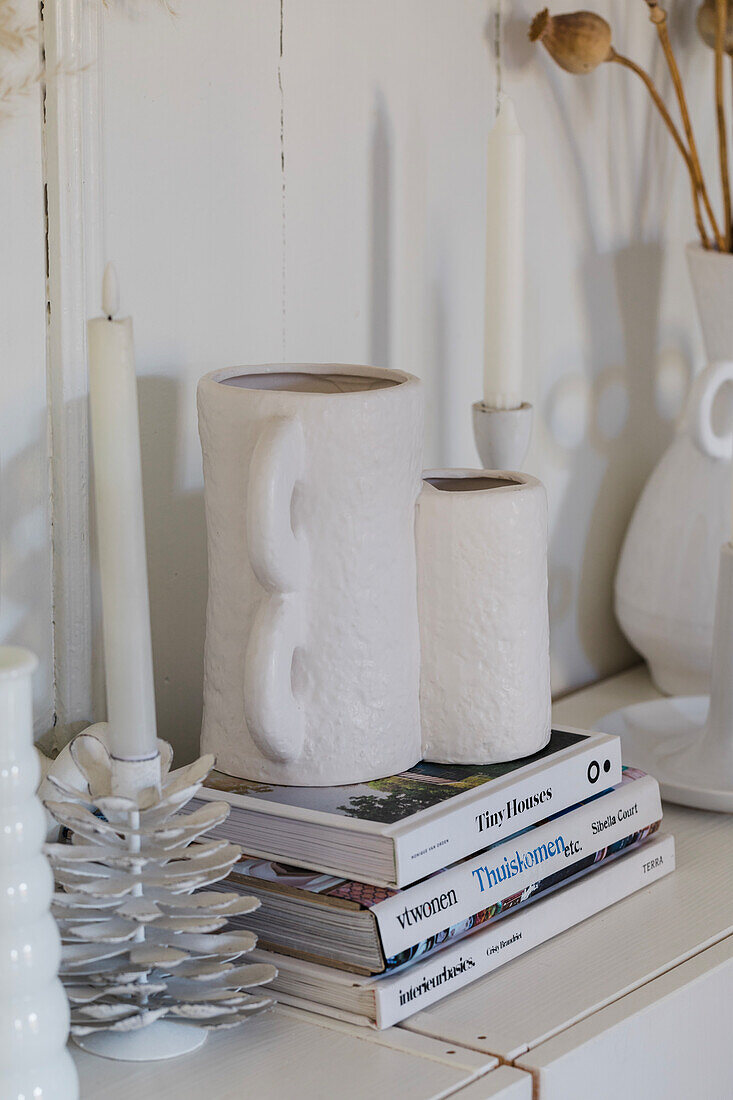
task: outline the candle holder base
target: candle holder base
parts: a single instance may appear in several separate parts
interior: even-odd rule
[[[72,1036],[72,1041],[83,1050],[101,1057],[115,1060],[136,1062],[168,1059],[197,1050],[206,1042],[208,1032],[202,1029],[164,1020],[159,1020],[149,1026],[132,1032],[103,1031],[81,1036]]]
[[[524,403],[516,409],[500,409],[487,406],[482,402],[477,402],[472,405],[475,443],[484,469],[495,470],[520,469],[528,450],[531,436],[533,407],[530,403]]]
[[[605,732],[621,736],[625,761],[657,777],[664,798],[675,803],[702,809],[733,813],[733,630],[733,546],[727,544],[722,547],[718,582],[710,696],[688,696],[664,698],[623,708],[607,716],[598,725]]]

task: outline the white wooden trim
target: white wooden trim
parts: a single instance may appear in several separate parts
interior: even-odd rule
[[[90,572],[89,471],[85,318],[97,309],[103,262],[102,242],[101,75],[97,62],[101,54],[101,14],[96,0],[58,0],[43,6],[43,27],[47,72],[44,128],[48,223],[48,392],[50,423],[54,609],[54,682],[55,714],[59,738],[93,718],[92,645],[92,607]]]

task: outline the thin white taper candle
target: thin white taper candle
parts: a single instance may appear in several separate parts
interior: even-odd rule
[[[103,281],[103,317],[88,321],[88,350],[91,430],[93,449],[96,515],[103,612],[103,627],[108,717],[113,755],[129,761],[157,754],[155,706],[144,523],[137,391],[131,318],[114,319],[118,306],[117,282],[113,268],[108,264]]]
[[[487,407],[502,409],[520,407],[522,400],[524,253],[525,138],[519,126],[512,101],[504,96],[488,142],[487,175],[487,219],[484,362],[484,403]]]

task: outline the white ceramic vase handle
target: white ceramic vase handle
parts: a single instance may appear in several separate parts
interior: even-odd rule
[[[284,763],[297,760],[302,750],[304,738],[304,715],[293,694],[292,667],[294,654],[303,642],[302,604],[299,595],[274,595],[263,601],[255,617],[245,654],[244,707],[248,730],[259,750],[271,761]]]
[[[294,532],[291,519],[293,492],[303,473],[304,447],[302,428],[297,418],[274,417],[265,424],[255,445],[250,465],[247,496],[246,521],[248,554],[255,576],[269,594],[263,601],[254,620],[245,655],[244,684],[244,708],[248,729],[259,750],[271,761],[284,763],[297,760],[302,750],[304,735],[304,715],[293,694],[291,673],[295,650],[303,644],[302,600],[299,591],[304,584],[305,564],[304,547]]]
[[[728,382],[733,382],[733,362],[726,361],[713,364],[704,369],[694,380],[690,393],[687,409],[687,424],[691,437],[696,445],[703,454],[713,459],[730,460],[733,455],[733,429],[721,434],[715,431],[712,421],[712,411],[715,400],[722,386]]]
[[[292,592],[300,587],[304,568],[304,554],[292,526],[291,507],[295,486],[302,476],[304,456],[303,431],[297,418],[275,417],[266,422],[256,443],[251,459],[248,480],[246,514],[247,547],[250,562],[259,583],[270,592]]]

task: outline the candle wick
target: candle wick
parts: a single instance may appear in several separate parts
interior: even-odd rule
[[[111,320],[118,311],[119,307],[119,292],[117,278],[115,270],[112,264],[108,263],[104,271],[102,283],[102,309],[104,314]]]

